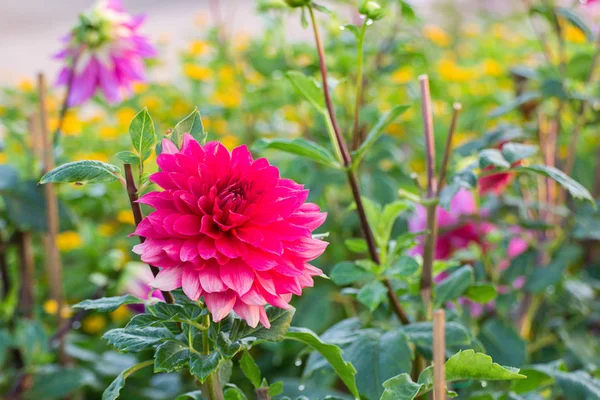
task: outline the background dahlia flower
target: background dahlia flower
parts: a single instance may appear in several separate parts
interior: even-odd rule
[[[162,153],[156,159],[161,170],[149,178],[165,191],[147,193],[139,201],[156,209],[143,220],[134,234],[145,237],[146,241],[134,248],[144,262],[160,268],[160,272],[150,285],[161,290],[171,290],[181,287],[190,299],[197,300],[202,296],[216,323],[232,310],[254,328],[260,321],[267,329],[270,325],[264,306],[268,304],[287,309],[292,294],[300,295],[303,288],[314,285],[311,277],[323,273],[308,263],[324,253],[327,243],[313,238],[311,232],[321,225],[327,216],[315,204],[305,203],[309,191],[291,180],[280,178],[278,169],[263,158],[254,160],[246,146],[237,147],[231,153],[219,142],[210,142],[203,146],[189,135],[185,135],[181,151],[168,139],[162,141]]]
[[[125,282],[121,291],[125,294],[130,294],[141,299],[148,299],[151,289],[149,285],[154,278],[149,268],[144,263],[129,263],[127,266]],[[128,304],[128,308],[138,313],[144,313],[144,305],[140,304]],[[162,294],[159,290],[154,290],[151,297],[164,302],[164,298]]]
[[[154,57],[157,53],[147,38],[139,33],[144,21],[144,16],[132,16],[124,11],[120,0],[100,0],[91,9],[80,16],[79,23],[65,39],[66,47],[55,57],[66,62],[59,75],[58,85],[67,85],[72,78],[68,102],[69,106],[81,104],[93,96],[98,89],[102,90],[107,100],[111,103],[120,102],[132,89],[132,82],[146,80],[144,58]],[[74,76],[72,70],[73,63],[75,67]]]

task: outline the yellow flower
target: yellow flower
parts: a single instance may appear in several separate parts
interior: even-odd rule
[[[475,78],[476,74],[472,68],[468,68],[459,66],[453,61],[449,59],[441,59],[438,64],[438,71],[443,80],[454,82],[465,82]]]
[[[421,173],[425,172],[425,162],[423,159],[417,158],[418,159],[414,159],[409,162],[409,166],[412,172]]]
[[[0,105],[0,117],[3,116],[6,112],[6,108],[4,106]]]
[[[574,43],[584,43],[588,40],[587,39],[586,35],[579,29],[567,23],[568,24],[564,24],[564,34],[567,41]]]
[[[143,98],[141,102],[143,106],[147,107],[149,111],[154,112],[155,112],[160,109],[161,104],[161,100],[158,96],[154,95],[148,95]]]
[[[504,72],[502,65],[498,62],[492,59],[487,59],[483,61],[483,70],[485,75],[494,77],[501,76]]]
[[[109,140],[117,138],[119,136],[119,132],[117,128],[113,126],[102,126],[100,129],[99,134],[101,138],[105,139],[109,139]]]
[[[478,36],[481,32],[480,28],[478,25],[474,24],[468,24],[464,26],[463,31],[464,35],[469,38],[473,38]]]
[[[62,131],[65,136],[77,136],[81,134],[83,123],[74,112],[68,111],[66,114],[62,124]],[[51,130],[55,130],[58,125],[58,119],[54,118],[50,120],[50,126]]]
[[[210,45],[205,41],[201,40],[194,40],[194,41],[190,43],[188,50],[191,55],[196,56],[201,56],[205,54],[209,49]]]
[[[87,317],[82,321],[82,331],[89,334],[95,334],[101,332],[105,328],[106,324],[106,320],[104,316],[98,314],[94,314]]]
[[[216,103],[221,105],[226,108],[233,108],[237,107],[241,104],[242,100],[241,96],[238,90],[234,88],[226,88],[223,90],[219,90],[214,93],[213,97]]]
[[[453,137],[452,140],[452,145],[454,146],[458,146],[463,144],[467,142],[476,136],[476,132],[456,132]]]
[[[204,81],[209,80],[212,76],[212,71],[207,67],[191,63],[185,63],[184,66],[184,74],[191,79],[199,81]]]
[[[117,215],[117,219],[120,223],[134,225],[135,221],[132,212],[127,210],[120,210]]]
[[[68,252],[79,248],[83,245],[83,240],[81,236],[77,232],[73,231],[64,231],[66,232],[59,233],[56,238],[57,247],[62,251]]]
[[[134,109],[127,107],[119,109],[116,113],[116,118],[120,127],[129,127],[129,125],[137,113]]]
[[[225,66],[220,68],[219,69],[217,73],[219,82],[225,85],[233,83],[233,82],[235,78],[235,72],[232,66]]]
[[[235,136],[231,135],[225,135],[227,136],[223,136],[220,140],[223,145],[229,150],[231,150],[239,145],[239,138]]]
[[[176,100],[172,107],[172,113],[176,115],[188,115],[193,108],[192,106],[185,101],[180,99]]]
[[[50,300],[46,300],[43,304],[43,310],[48,314],[53,315],[57,314],[58,310],[58,303],[53,299],[48,299]]]
[[[6,164],[7,162],[7,157],[6,153],[0,153],[0,164]]]
[[[75,161],[90,160],[95,160],[104,162],[108,162],[108,157],[106,154],[99,152],[78,152],[73,157]]]
[[[131,312],[127,306],[126,305],[122,305],[109,314],[112,320],[117,322],[121,322],[127,320],[131,314]]]
[[[135,94],[140,94],[144,92],[148,89],[148,84],[143,82],[135,82],[133,85],[133,90]]]
[[[424,36],[440,47],[446,47],[450,45],[450,37],[448,33],[444,31],[441,27],[433,25],[428,25],[423,28],[423,32]]]
[[[234,46],[234,51],[237,52],[242,52],[248,48],[250,44],[250,38],[248,34],[240,33],[235,36],[233,40]]]
[[[22,79],[18,82],[17,87],[21,90],[25,92],[33,92],[34,88],[34,81],[28,78],[23,78],[25,79]]]
[[[115,234],[116,229],[114,225],[109,223],[104,223],[99,225],[98,230],[99,234],[104,237],[111,237]]]
[[[412,67],[408,66],[404,66],[397,69],[392,73],[391,78],[393,82],[400,84],[404,84],[409,82],[414,79],[414,71]]]

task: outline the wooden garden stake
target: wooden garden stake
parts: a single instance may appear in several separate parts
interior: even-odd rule
[[[423,268],[420,283],[420,293],[425,306],[426,319],[431,319],[431,300],[433,277],[433,265],[436,239],[437,235],[437,181],[435,171],[435,147],[432,108],[430,93],[428,75],[421,75],[419,78],[422,106],[422,112],[424,125],[425,145],[426,169],[427,174],[426,197],[428,203],[426,207],[426,227],[428,232],[425,237],[423,253]]]
[[[50,288],[51,298],[57,303],[57,310],[58,330],[62,329],[64,322],[61,313],[63,305],[62,280],[62,268],[59,250],[56,242],[59,229],[59,223],[58,200],[55,189],[54,184],[50,183],[43,186],[46,204],[47,233],[46,236],[46,267]],[[48,119],[46,105],[46,87],[44,74],[40,73],[38,77],[39,119],[39,125],[41,137],[41,141],[43,145],[43,173],[47,173],[55,167],[54,160],[54,149],[51,136],[48,127]],[[59,358],[62,362],[66,362],[64,351],[64,339],[59,340]]]
[[[433,319],[434,324],[433,327],[433,351],[434,373],[434,400],[445,400],[446,385],[445,384],[445,312],[442,308],[435,311]]]

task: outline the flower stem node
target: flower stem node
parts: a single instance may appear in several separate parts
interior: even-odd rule
[[[382,19],[385,15],[385,9],[381,7],[379,3],[375,1],[364,1],[359,9],[360,14],[363,15],[372,20],[375,21]]]

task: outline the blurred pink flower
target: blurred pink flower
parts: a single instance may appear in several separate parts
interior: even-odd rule
[[[483,245],[483,240],[485,235],[492,227],[490,223],[474,221],[468,217],[476,215],[477,213],[476,205],[472,193],[465,189],[461,189],[452,199],[449,212],[440,207],[437,208],[438,227],[439,231],[435,252],[435,259],[447,259],[457,250],[466,248],[472,243]],[[415,232],[426,230],[426,207],[417,204],[415,213],[409,221],[409,232]],[[421,237],[416,247],[412,250],[412,254],[422,254],[423,248],[423,238]]]
[[[100,0],[88,11],[81,15],[79,23],[65,39],[66,47],[56,55],[57,59],[64,60],[66,64],[60,72],[57,83],[61,85],[68,85],[72,81],[67,105],[80,105],[93,96],[98,89],[103,91],[108,102],[115,103],[120,101],[131,92],[133,82],[146,80],[144,59],[156,56],[156,50],[150,43],[148,39],[139,32],[144,22],[144,16],[132,16],[124,11],[120,0]],[[71,70],[74,62],[76,70]]]
[[[478,183],[479,193],[482,195],[489,193],[493,193],[497,195],[501,194],[510,184],[513,181],[515,174],[511,172],[498,172],[490,175],[479,178]],[[483,169],[483,171],[493,171],[496,167],[490,166]],[[501,142],[497,147],[500,151],[506,142]],[[522,164],[519,160],[511,166],[513,167],[517,166]]]
[[[150,284],[154,278],[149,268],[146,265],[140,264],[138,265],[133,265],[128,267],[130,273],[124,287],[124,292],[144,300],[148,299],[151,289]],[[132,310],[139,313],[144,312],[144,305],[132,304],[127,306]],[[153,290],[152,297],[164,302],[164,298],[159,290]]]
[[[162,141],[162,153],[156,159],[161,170],[150,177],[151,181],[162,187],[165,191],[150,192],[139,201],[157,209],[147,216],[137,228],[134,234],[146,237],[146,241],[133,249],[146,262],[162,269],[151,285],[164,291],[181,287],[189,298],[196,300],[202,296],[216,323],[232,310],[254,328],[259,323],[268,328],[270,324],[263,306],[267,304],[288,309],[292,294],[300,295],[303,288],[313,286],[312,276],[321,275],[321,271],[308,263],[324,253],[327,243],[313,238],[311,232],[321,225],[327,216],[315,204],[305,203],[309,192],[292,180],[280,178],[278,169],[263,158],[254,160],[245,145],[235,148],[231,153],[219,142],[210,142],[202,146],[189,135],[185,135],[181,151],[168,139]]]

